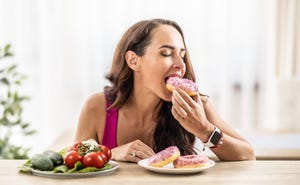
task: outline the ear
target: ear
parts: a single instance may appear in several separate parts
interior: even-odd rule
[[[140,59],[138,55],[136,55],[136,53],[132,51],[127,51],[125,55],[125,57],[127,64],[131,69],[135,71],[139,71],[140,67]]]

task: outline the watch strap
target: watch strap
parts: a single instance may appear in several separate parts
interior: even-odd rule
[[[217,127],[215,125],[215,127],[209,138],[207,142],[205,143],[204,144],[205,147],[214,148],[223,143],[223,134],[221,130]]]

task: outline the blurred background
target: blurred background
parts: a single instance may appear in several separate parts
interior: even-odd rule
[[[136,22],[143,19],[162,18],[174,20],[182,27],[197,77],[197,82],[202,93],[208,94],[216,109],[226,122],[232,125],[248,139],[256,149],[273,148],[300,149],[300,97],[300,0],[160,0],[4,0],[0,0],[0,46],[10,43],[13,56],[6,60],[17,63],[18,69],[28,77],[19,89],[21,93],[30,96],[30,100],[24,103],[23,117],[37,133],[29,137],[25,137],[17,131],[10,132],[10,139],[14,144],[31,147],[31,153],[39,152],[54,145],[65,144],[74,140],[78,117],[84,102],[93,92],[102,91],[104,86],[108,84],[104,77],[110,67],[115,46],[126,29]],[[1,128],[0,133],[3,137],[5,129]],[[2,91],[5,86],[1,85]]]

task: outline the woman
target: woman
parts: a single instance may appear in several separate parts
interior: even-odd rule
[[[92,138],[101,143],[109,146],[112,150],[112,160],[138,162],[171,145],[176,145],[183,155],[194,154],[195,136],[209,145],[213,152],[222,160],[248,160],[255,159],[251,145],[222,120],[212,107],[206,96],[199,94],[190,98],[183,90],[177,88],[171,92],[166,89],[166,81],[169,77],[176,76],[183,77],[195,81],[195,77],[181,28],[174,21],[159,19],[139,21],[126,31],[116,48],[111,69],[107,77],[112,86],[106,86],[104,92],[95,94],[90,97],[83,108],[77,129],[76,140],[86,140]]]

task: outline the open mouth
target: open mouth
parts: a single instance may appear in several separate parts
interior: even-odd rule
[[[167,83],[167,82],[170,77],[166,77],[165,79],[165,83]]]
[[[173,74],[171,75],[166,77],[165,79],[165,83],[167,83],[167,81],[171,78],[175,78],[176,80],[176,78],[180,79],[183,78],[179,75],[177,74]]]

